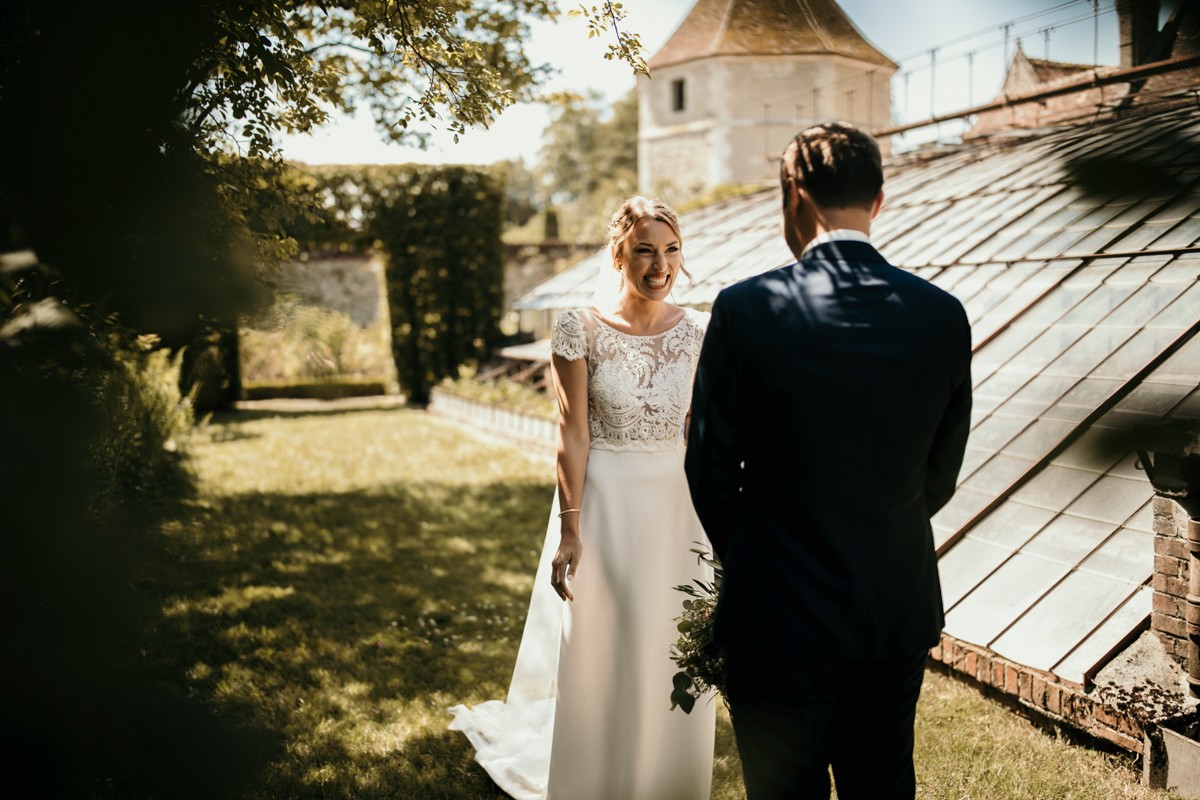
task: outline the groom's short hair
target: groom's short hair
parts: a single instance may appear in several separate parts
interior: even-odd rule
[[[780,167],[781,182],[786,201],[788,180],[794,179],[817,205],[824,208],[871,207],[883,186],[882,158],[878,144],[870,134],[844,122],[828,122],[799,132],[784,150]]]

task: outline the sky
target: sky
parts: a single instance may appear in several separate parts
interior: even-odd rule
[[[953,112],[994,98],[1002,84],[1004,69],[1019,39],[1027,56],[1087,64],[1116,64],[1118,57],[1114,0],[1099,0],[1098,11],[1091,0],[839,0],[839,5],[869,41],[901,65],[892,85],[893,115],[901,123]],[[449,134],[436,134],[427,150],[387,143],[379,135],[365,109],[354,117],[340,116],[312,135],[285,137],[281,143],[285,157],[309,163],[488,163],[517,157],[534,164],[551,111],[543,104],[529,103],[509,107],[490,128],[470,128],[456,145]],[[609,103],[636,86],[629,66],[602,58],[607,41],[589,40],[582,19],[563,14],[556,23],[534,22],[526,48],[532,61],[550,63],[558,72],[544,87],[547,91],[600,92]],[[624,0],[627,17],[622,26],[639,34],[650,56],[664,44],[694,5],[694,0]],[[902,150],[933,138],[952,138],[964,127],[952,122],[894,139],[892,148]],[[1163,17],[1179,0],[1163,0]],[[578,4],[560,0],[563,11]]]

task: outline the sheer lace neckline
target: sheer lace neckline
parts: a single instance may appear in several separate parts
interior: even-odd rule
[[[565,311],[558,316],[552,339],[552,352],[571,361],[586,357],[588,365],[588,427],[592,449],[657,451],[681,449],[683,445],[683,427],[690,404],[694,370],[702,342],[707,316],[686,308],[680,320],[664,331],[649,335],[628,334],[603,321],[595,310],[580,308]]]
[[[619,335],[635,339],[649,339],[661,337],[670,333],[682,325],[689,315],[685,307],[680,319],[669,327],[657,333],[640,335],[625,332],[605,320],[595,308],[587,308],[586,310],[596,321],[609,330]]]

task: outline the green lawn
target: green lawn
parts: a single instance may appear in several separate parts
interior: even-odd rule
[[[187,516],[166,528],[180,561],[172,574],[162,576],[164,616],[150,656],[161,670],[227,715],[270,734],[276,746],[256,798],[490,798],[502,796],[474,763],[465,736],[446,730],[448,705],[502,697],[506,691],[553,489],[553,465],[419,411],[358,405],[259,408],[212,420],[190,446],[201,493]],[[930,672],[922,698],[918,735],[919,797],[940,800],[1058,798],[1167,798],[1140,787],[1128,761],[1088,750],[1048,735],[957,682]],[[714,798],[741,798],[740,768],[726,712],[719,710]]]

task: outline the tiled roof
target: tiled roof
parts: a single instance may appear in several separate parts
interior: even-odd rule
[[[895,69],[896,64],[870,44],[833,0],[698,0],[692,10],[663,47],[648,61],[651,70],[700,58],[719,55],[810,54],[826,54],[839,55]]]
[[[1049,83],[1062,78],[1074,77],[1081,73],[1093,70],[1096,67],[1092,65],[1063,62],[1027,57],[1028,62],[1038,77],[1040,83]]]
[[[941,567],[949,634],[1021,663],[1082,684],[1151,614],[1153,554],[1149,484],[1129,453],[1109,453],[1093,445],[1105,430],[1132,421],[1200,418],[1200,118],[1191,107],[1176,109],[1018,137],[1004,146],[977,143],[933,160],[889,167],[885,208],[872,227],[872,239],[886,257],[958,296],[973,326],[975,398],[972,429],[957,494],[933,520]],[[684,251],[694,282],[681,281],[675,300],[686,305],[706,306],[724,285],[792,261],[779,232],[779,193],[774,187],[683,215]],[[1071,181],[1073,161],[1132,157],[1151,168],[1165,168],[1178,182],[1117,193],[1088,194]],[[592,277],[608,256],[601,252],[541,285],[521,302],[523,307],[555,308],[590,304]]]
[[[1200,67],[1193,66],[1164,71],[1147,78],[1104,86],[1081,86],[1073,92],[1046,97],[1035,103],[1027,103],[985,111],[977,115],[967,138],[1024,128],[1033,128],[1056,124],[1073,124],[1083,119],[1093,118],[1107,109],[1151,106],[1160,110],[1168,104],[1197,106],[1200,101]],[[1076,64],[1031,58],[1025,55],[1019,41],[997,100],[1038,90],[1045,90],[1077,83],[1080,77],[1091,72],[1097,80],[1104,80],[1124,71],[1125,67]],[[1149,61],[1186,59],[1200,54],[1200,4],[1178,4],[1157,39],[1156,45],[1147,56]]]

